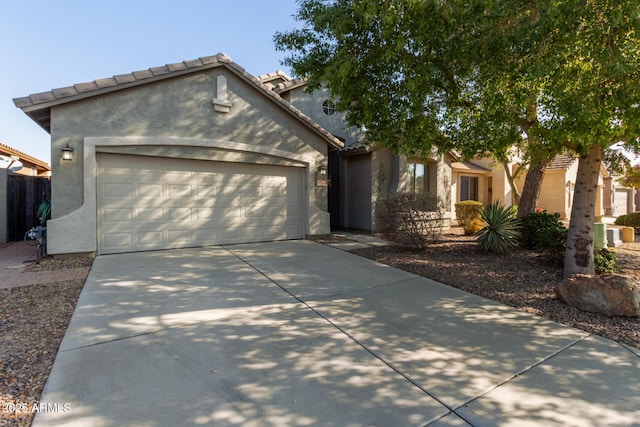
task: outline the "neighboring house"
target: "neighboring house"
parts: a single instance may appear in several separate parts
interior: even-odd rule
[[[453,170],[452,191],[456,196],[456,202],[468,199],[484,202],[499,201],[506,206],[510,206],[514,204],[513,194],[502,164],[490,158],[483,158],[463,162],[458,160],[452,164]],[[537,207],[552,213],[559,213],[562,219],[570,219],[576,181],[578,164],[578,157],[562,154],[556,156],[546,169],[542,184]],[[626,195],[632,190],[617,188],[615,192],[615,199],[611,190],[612,182],[606,168],[602,164],[599,179],[595,212],[595,216],[612,215],[618,216],[632,205]],[[516,180],[516,185],[521,194],[524,185],[525,173]],[[513,174],[518,165],[515,161],[508,164]]]
[[[392,150],[384,148],[366,140],[365,133],[359,129],[346,126],[344,114],[336,111],[327,90],[322,88],[310,93],[306,91],[307,84],[305,79],[292,79],[280,71],[257,77],[259,81],[268,86],[281,97],[339,139],[345,143],[343,149],[329,153],[329,208],[332,226],[376,231],[380,226],[376,220],[376,202],[380,194],[403,191],[428,193],[438,198],[444,205],[445,224],[449,223],[453,209],[451,198],[451,167],[452,157],[448,154],[442,155],[434,151],[423,157],[409,157],[402,155],[394,155]]]
[[[22,240],[26,231],[32,227],[40,224],[36,214],[39,206],[43,199],[50,196],[50,169],[47,163],[4,144],[0,144],[0,244],[9,241]]]
[[[224,55],[212,56],[115,76],[15,99],[14,103],[51,135],[52,155],[52,219],[48,223],[48,250],[50,254],[83,253],[103,254],[233,243],[302,238],[330,232],[326,173],[330,154],[342,148],[343,143]]]
[[[626,214],[631,212],[640,211],[640,193],[637,189],[625,187],[625,186],[618,182],[617,177],[613,176],[608,176],[604,178],[604,191],[603,195],[604,213],[607,216],[611,216],[615,217]]]
[[[4,144],[0,143],[0,169],[10,169],[15,173],[30,176],[34,176],[47,177],[51,175],[51,169],[47,163]],[[13,168],[17,164],[21,164],[22,168]]]

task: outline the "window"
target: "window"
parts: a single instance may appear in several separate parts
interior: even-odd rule
[[[460,201],[471,200],[478,201],[478,177],[466,176],[460,176]]]
[[[325,100],[322,104],[322,110],[324,114],[329,115],[329,116],[334,114],[336,110],[335,108],[335,104],[333,102],[329,100]]]
[[[408,186],[409,192],[414,193],[423,193],[428,191],[428,187],[427,176],[424,171],[429,169],[424,164],[418,163],[408,163]]]

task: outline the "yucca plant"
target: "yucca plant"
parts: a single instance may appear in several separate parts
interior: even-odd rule
[[[513,214],[513,210],[505,207],[498,202],[493,202],[492,204],[485,206],[481,213],[480,218],[485,225],[485,227],[474,234],[480,249],[487,252],[500,253],[504,253],[518,245],[521,234],[519,223]]]

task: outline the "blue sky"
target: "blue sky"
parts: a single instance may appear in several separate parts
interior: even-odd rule
[[[298,8],[295,0],[189,0],[164,2],[141,0],[114,0],[107,2],[68,0],[31,0],[27,1],[7,0],[0,5],[0,50],[2,61],[0,69],[0,142],[50,163],[50,136],[12,103],[14,98],[110,76],[224,52],[253,75],[263,74],[280,69],[290,71],[280,63],[286,54],[274,50],[273,35],[278,31],[286,31],[299,25],[291,18]]]

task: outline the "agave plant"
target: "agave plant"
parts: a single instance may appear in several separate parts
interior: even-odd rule
[[[480,218],[485,225],[485,227],[474,234],[480,249],[487,252],[502,253],[518,245],[521,233],[519,223],[513,214],[512,210],[503,206],[498,201],[486,206],[485,206],[481,213]]]

